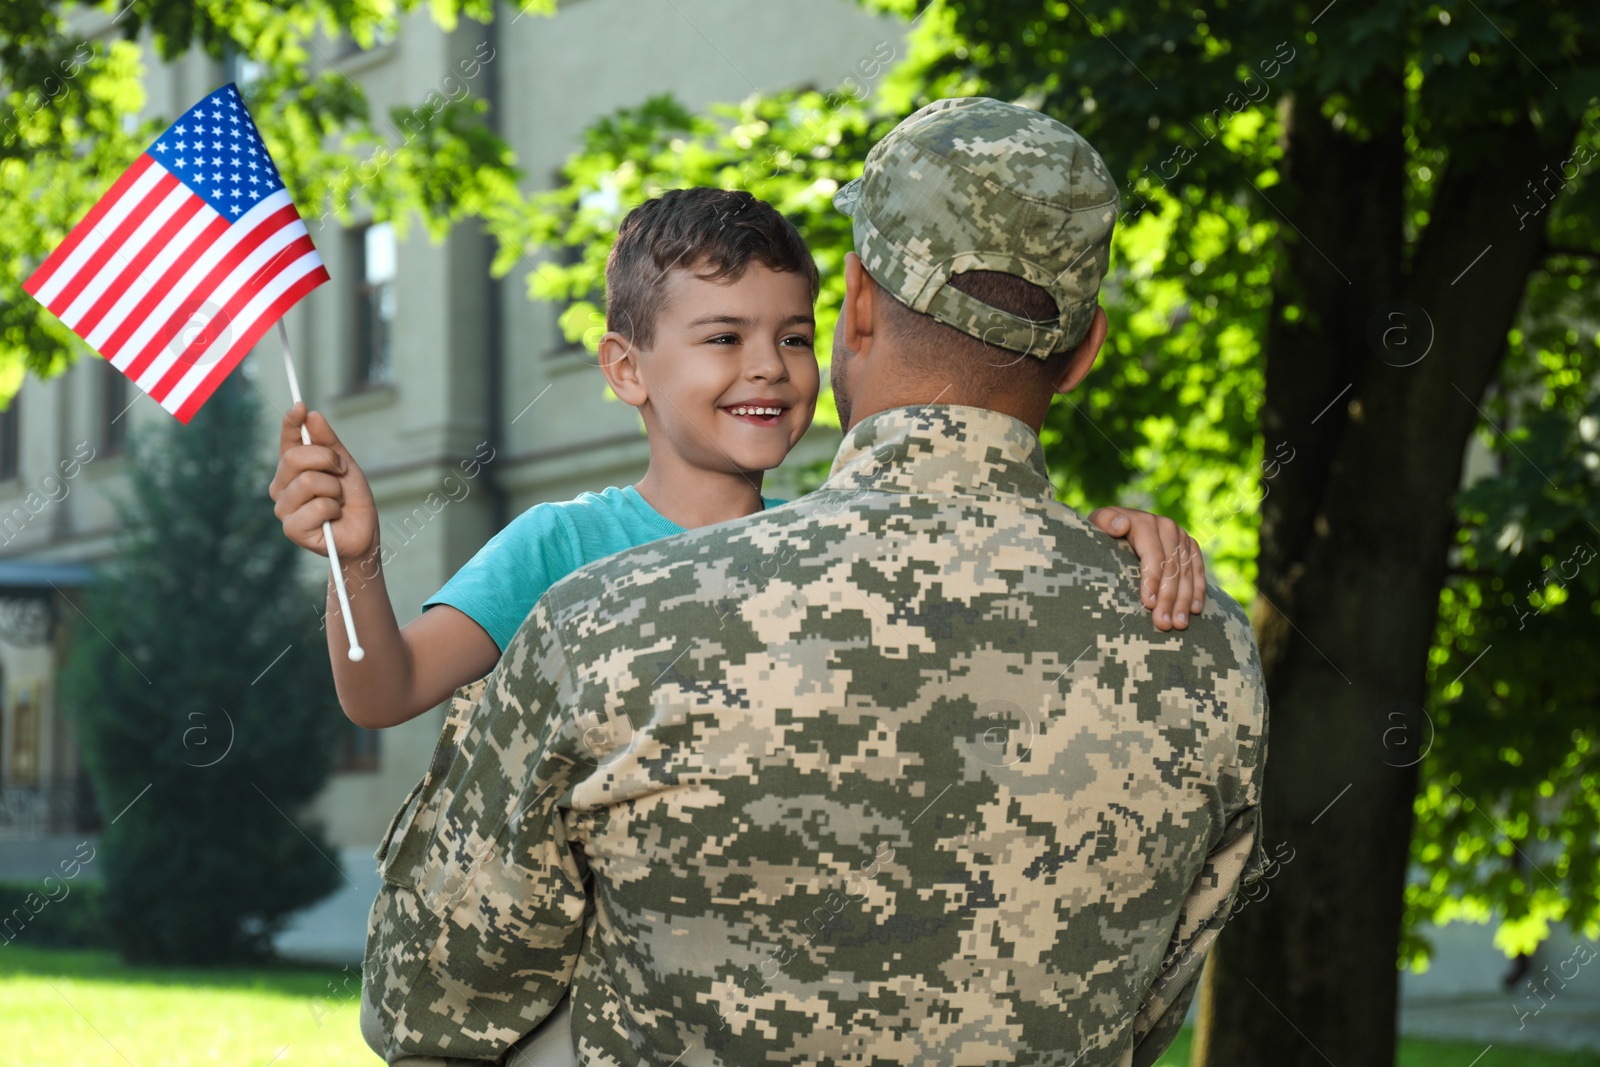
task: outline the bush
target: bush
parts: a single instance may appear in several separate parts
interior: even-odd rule
[[[33,883],[0,883],[0,948],[14,942],[32,948],[104,948],[107,944],[103,921],[103,887],[98,883],[56,879]]]
[[[321,789],[334,758],[340,716],[314,596],[297,581],[298,549],[284,537],[266,493],[271,471],[257,453],[256,404],[236,371],[186,427],[175,422],[132,437],[128,466],[133,498],[119,501],[119,552],[89,589],[82,612],[93,625],[75,628],[64,681],[65,705],[78,720],[83,754],[108,823],[101,839],[105,923],[110,944],[129,962],[208,964],[261,958],[288,915],[328,894],[340,878],[319,828],[291,821]]]

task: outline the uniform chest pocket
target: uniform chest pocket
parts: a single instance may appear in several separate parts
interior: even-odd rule
[[[426,898],[441,887],[429,885],[436,880],[429,877],[438,813],[450,802],[443,785],[472,714],[486,688],[487,677],[462,687],[453,694],[445,721],[426,772],[412,789],[391,821],[375,854],[380,876],[387,882],[413,889]]]

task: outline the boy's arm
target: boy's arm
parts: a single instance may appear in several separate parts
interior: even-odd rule
[[[1204,562],[1197,541],[1172,520],[1136,509],[1112,506],[1099,508],[1087,517],[1090,522],[1105,533],[1127,540],[1141,561],[1141,601],[1151,613],[1157,630],[1187,629],[1189,614],[1199,614],[1203,607],[1206,586]]]
[[[429,611],[401,631],[384,584],[375,504],[364,473],[320,413],[310,413],[298,402],[285,417],[280,432],[280,461],[268,491],[287,538],[322,556],[329,554],[322,533],[322,522],[331,522],[354,624],[367,654],[360,662],[351,662],[333,577],[329,575],[324,623],[338,698],[347,716],[360,727],[381,728],[407,721],[439,703],[458,687],[489,672],[500,654],[493,639],[467,615],[453,609]],[[313,443],[300,443],[299,428],[304,421]]]
[[[500,658],[500,649],[492,637],[471,617],[450,605],[436,605],[402,628],[398,626],[385,585],[378,549],[345,565],[345,582],[357,631],[366,654],[360,662],[349,661],[347,635],[338,618],[340,608],[331,575],[328,583],[326,629],[336,687],[342,707],[351,721],[370,730],[394,726],[416,717],[447,699],[456,689],[486,675]]]

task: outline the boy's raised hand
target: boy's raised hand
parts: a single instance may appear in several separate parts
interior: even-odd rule
[[[1205,573],[1203,560],[1197,542],[1172,520],[1136,509],[1113,506],[1098,508],[1087,519],[1101,530],[1115,537],[1127,539],[1141,561],[1141,601],[1151,612],[1157,630],[1186,629],[1189,615],[1200,613],[1203,607],[1205,592]]]
[[[327,557],[322,522],[330,521],[341,563],[362,557],[378,545],[378,520],[371,490],[362,471],[319,412],[307,413],[304,402],[297,402],[283,420],[280,435],[280,460],[268,491],[275,504],[274,513],[282,522],[285,535],[296,544]],[[313,444],[301,444],[300,425],[304,421]]]

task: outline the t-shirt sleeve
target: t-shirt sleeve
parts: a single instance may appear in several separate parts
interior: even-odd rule
[[[558,505],[542,504],[529,508],[488,541],[438,592],[424,602],[423,609],[445,603],[468,615],[489,633],[502,653],[535,604],[550,586],[580,566],[567,523]]]

